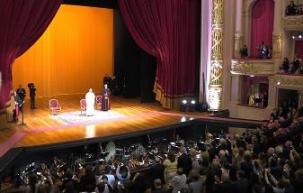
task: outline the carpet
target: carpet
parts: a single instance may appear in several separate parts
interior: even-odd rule
[[[63,123],[64,124],[88,124],[104,122],[104,121],[117,120],[122,119],[126,117],[126,115],[121,114],[117,112],[110,110],[108,111],[95,111],[95,115],[93,116],[87,116],[86,117],[85,112],[81,115],[81,112],[79,111],[70,112],[62,113],[56,115],[52,115],[52,118]]]

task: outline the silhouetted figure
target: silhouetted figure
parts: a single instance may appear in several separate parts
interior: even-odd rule
[[[286,11],[286,15],[296,15],[297,13],[297,8],[295,4],[294,5],[294,1],[290,1],[290,4],[287,6]]]
[[[26,92],[24,88],[23,89],[21,85],[19,85],[19,87],[16,91],[17,97],[18,95],[16,102],[17,100],[18,105],[20,109],[21,111],[22,109],[22,108],[26,94]]]
[[[36,89],[36,88],[34,84],[35,83],[29,83],[28,86],[30,93],[30,97],[31,109],[35,109],[36,108],[35,105]]]
[[[241,58],[245,58],[248,57],[248,49],[246,45],[244,45],[240,50],[240,52]]]

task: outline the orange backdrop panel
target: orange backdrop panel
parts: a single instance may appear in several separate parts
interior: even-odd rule
[[[16,60],[13,66],[13,85],[15,89],[21,84],[26,88],[28,94],[27,83],[34,82],[37,88],[37,97],[50,97],[58,95],[68,95],[73,94],[86,93],[89,88],[93,88],[96,92],[100,92],[102,85],[104,74],[112,74],[113,70],[113,10],[109,9],[97,8],[80,6],[62,5],[54,19],[46,31],[36,43],[23,55]]]

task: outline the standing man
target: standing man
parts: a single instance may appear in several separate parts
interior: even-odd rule
[[[18,95],[17,99],[18,105],[20,110],[22,111],[23,104],[25,99],[26,93],[25,89],[21,87],[23,86],[19,85],[19,87],[16,91],[17,97]]]
[[[21,85],[19,85],[19,87],[16,91],[16,93],[20,98],[23,102],[24,101],[26,94],[26,92],[24,88],[23,89]]]
[[[107,83],[106,85],[105,83],[104,88],[102,95],[102,111],[108,111],[110,108],[110,104],[109,100],[110,94],[110,90],[107,86]]]
[[[28,86],[30,93],[30,97],[31,109],[35,109],[36,107],[35,108],[35,103],[36,89],[34,83],[29,83]]]
[[[94,95],[93,91],[91,87],[88,92],[87,92],[85,97],[86,101],[86,116],[93,116],[95,112],[95,93]]]

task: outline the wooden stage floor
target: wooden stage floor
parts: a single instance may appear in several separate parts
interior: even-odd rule
[[[113,97],[111,101],[111,114],[114,114],[110,119],[85,122],[76,122],[78,123],[64,122],[59,120],[51,114],[48,108],[48,99],[38,99],[37,104],[37,109],[33,110],[29,110],[29,103],[27,102],[25,106],[25,126],[15,124],[8,128],[0,131],[0,157],[4,155],[9,149],[17,147],[28,147],[70,142],[98,138],[102,138],[126,134],[141,132],[155,128],[164,127],[177,124],[193,118],[194,117],[208,117],[208,113],[190,113],[184,114],[177,112],[164,110],[158,103],[140,103],[139,99],[129,99]],[[61,114],[65,114],[73,112],[80,111],[79,101],[82,96],[66,96],[64,97],[58,97],[62,110]],[[116,117],[115,115],[120,115]]]

